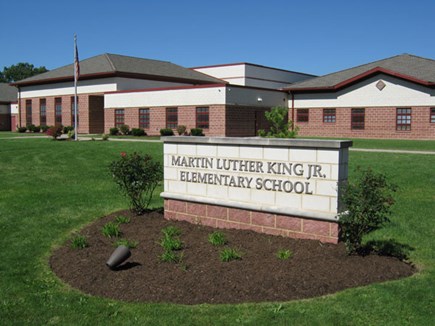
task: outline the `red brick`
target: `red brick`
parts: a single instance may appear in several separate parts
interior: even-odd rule
[[[187,203],[183,201],[171,200],[170,199],[169,205],[169,209],[172,211],[184,213],[186,213],[186,209]]]
[[[227,220],[228,210],[228,208],[220,206],[208,205],[207,206],[207,217],[210,217],[220,219]]]
[[[228,217],[230,221],[232,221],[244,223],[249,224],[250,222],[250,211],[245,210],[241,209],[229,208],[228,211]]]
[[[174,212],[169,211],[165,211],[164,214],[164,218],[168,220],[176,220],[176,213]]]
[[[205,226],[216,227],[216,222],[217,220],[212,218],[200,217],[197,224]]]
[[[263,233],[272,235],[288,237],[289,231],[281,229],[271,228],[269,228],[263,227],[262,232]]]
[[[176,213],[176,220],[181,221],[186,221],[193,224],[197,224],[195,222],[195,218],[194,216],[182,213]]]
[[[221,220],[216,220],[216,227],[220,228],[229,229],[244,229],[244,227],[245,225],[234,222],[232,222]]]
[[[276,227],[278,228],[285,229],[293,231],[302,231],[302,219],[300,218],[290,216],[280,215],[276,215]]]
[[[206,216],[206,205],[197,203],[192,203],[188,202],[187,205],[187,213],[190,214],[200,216]]]
[[[316,240],[318,240],[324,243],[328,243],[337,244],[338,242],[338,238],[330,237],[324,237],[318,236],[317,235]]]
[[[273,214],[258,212],[252,212],[251,217],[251,222],[253,225],[257,225],[269,227],[275,227],[275,215]]]
[[[329,236],[330,229],[329,222],[313,220],[304,219],[303,222],[303,233],[314,234],[314,235],[325,236]]]
[[[337,238],[339,237],[340,229],[340,228],[338,223],[330,223],[330,236],[333,237]]]

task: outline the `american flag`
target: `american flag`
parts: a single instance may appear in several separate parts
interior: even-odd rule
[[[77,42],[77,37],[75,34],[74,41],[75,48],[74,63],[74,74],[75,80],[78,80],[80,75],[80,66],[78,53]]]

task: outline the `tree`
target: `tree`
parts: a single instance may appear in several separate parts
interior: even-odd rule
[[[279,138],[295,138],[298,132],[298,128],[292,128],[293,122],[288,120],[288,109],[284,107],[272,107],[271,111],[265,112],[265,116],[271,126],[269,131],[267,132],[264,130],[259,130],[258,134],[262,137]]]
[[[34,67],[34,65],[29,63],[19,63],[8,67],[4,67],[3,71],[0,74],[0,82],[10,83],[12,82],[16,82],[21,80],[38,74],[43,73],[48,71],[44,66],[38,67]]]

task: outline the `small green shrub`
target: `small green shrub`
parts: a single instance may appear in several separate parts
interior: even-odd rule
[[[165,235],[162,239],[160,243],[161,246],[167,251],[172,251],[181,250],[183,247],[183,245],[181,241],[178,237],[172,237]]]
[[[298,131],[298,127],[294,127],[292,120],[288,120],[288,108],[284,107],[274,107],[269,111],[265,112],[265,116],[268,121],[270,125],[270,131],[259,130],[258,135],[262,137],[279,138],[296,138]]]
[[[77,249],[82,249],[88,247],[88,243],[86,237],[82,235],[77,235],[72,239],[71,246],[72,248]]]
[[[69,139],[73,139],[75,136],[75,134],[74,130],[69,130],[67,133],[67,135]]]
[[[124,124],[125,125],[121,125],[119,129],[122,134],[124,135],[128,135],[130,132],[130,128],[129,126]]]
[[[36,126],[34,124],[30,124],[28,125],[27,126],[27,130],[30,132],[34,132]]]
[[[165,251],[160,257],[161,261],[166,262],[178,263],[182,261],[182,255],[176,255],[178,254],[172,251]]]
[[[112,127],[114,128],[110,128],[109,131],[110,135],[114,136],[118,135],[119,131],[120,130],[116,127]]]
[[[177,131],[178,135],[184,135],[186,132],[187,127],[184,125],[181,125],[177,126]]]
[[[169,128],[162,128],[164,129],[160,129],[160,135],[163,136],[173,136],[174,134],[173,130]]]
[[[130,218],[126,216],[120,215],[115,218],[115,222],[118,224],[126,224],[130,223]]]
[[[276,256],[277,258],[282,260],[286,260],[292,257],[293,255],[292,251],[288,249],[281,249],[277,251]]]
[[[41,131],[45,133],[49,128],[49,126],[45,125],[41,125],[40,127]]]
[[[74,131],[74,127],[70,126],[64,126],[62,130],[63,134],[67,134],[71,131]]]
[[[27,130],[27,128],[25,127],[18,127],[17,130],[19,133],[25,133]]]
[[[129,154],[122,152],[120,159],[112,162],[109,167],[112,176],[115,182],[119,187],[121,191],[129,200],[131,209],[139,215],[143,214],[147,209],[151,201],[154,191],[161,180],[163,175],[161,166],[159,162],[155,162],[151,156],[147,154],[143,155],[137,153]]]
[[[203,129],[201,128],[192,128],[191,131],[191,136],[205,136],[203,132]]]
[[[226,244],[227,242],[225,235],[221,232],[220,231],[216,231],[208,235],[208,242],[215,246],[221,246]]]
[[[117,246],[123,245],[131,249],[134,249],[138,246],[139,242],[137,241],[131,241],[127,239],[119,239],[114,242],[114,247],[119,247]]]
[[[346,248],[349,254],[358,253],[362,253],[362,241],[363,237],[371,232],[380,228],[389,222],[389,217],[391,214],[391,206],[395,203],[392,195],[396,190],[396,186],[389,183],[385,175],[381,173],[377,173],[369,169],[361,171],[356,181],[352,182],[343,183],[340,195],[341,202],[346,210],[339,215],[339,223],[341,227],[342,235]]]
[[[39,133],[41,131],[41,127],[39,126],[35,126],[33,130],[34,133]]]
[[[55,140],[62,135],[62,128],[59,126],[50,126],[46,133],[54,139],[52,140]]]
[[[132,128],[131,133],[134,136],[139,136],[137,137],[143,136],[147,135],[146,134],[144,130],[140,128]]]
[[[109,135],[105,134],[102,135],[102,140],[105,141],[107,141],[109,139]]]
[[[119,224],[111,222],[109,222],[105,224],[102,229],[102,234],[105,236],[110,238],[115,237],[119,237],[121,234],[120,227],[119,229]]]
[[[234,260],[239,260],[242,258],[242,254],[240,253],[236,250],[232,248],[224,248],[220,253],[220,260],[223,262],[228,262]]]
[[[181,234],[181,230],[178,228],[174,226],[168,226],[162,229],[162,233],[167,237],[171,237],[180,236]]]

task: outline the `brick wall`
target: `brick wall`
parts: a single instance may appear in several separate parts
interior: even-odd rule
[[[264,113],[271,108],[255,108],[243,106],[228,106],[226,113],[226,136],[235,137],[245,137],[256,136],[259,129],[265,128],[263,125],[264,121]]]
[[[412,107],[411,127],[411,131],[396,131],[396,107],[379,107],[375,108],[365,108],[365,130],[351,130],[351,108],[336,108],[336,123],[323,123],[323,108],[313,108],[309,109],[309,122],[305,123],[299,122],[295,124],[300,128],[299,133],[300,136],[342,137],[357,138],[379,138],[402,139],[435,139],[435,123],[430,123],[430,107]],[[297,115],[295,111],[295,121]]]
[[[274,214],[220,206],[210,205],[170,199],[165,199],[164,206],[166,219],[170,220],[187,221],[191,223],[219,228],[227,228],[250,230],[257,232],[296,238],[317,240],[329,243],[338,243],[339,235],[339,228],[338,223],[290,216]]]

